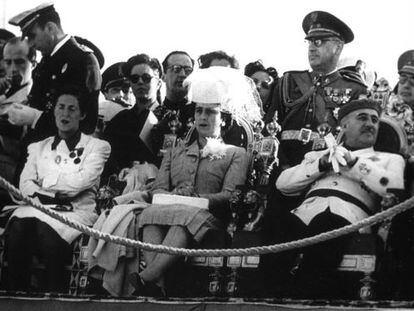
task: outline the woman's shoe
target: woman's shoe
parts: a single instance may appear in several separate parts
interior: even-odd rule
[[[137,272],[136,272],[129,275],[129,281],[131,285],[135,288],[135,290],[132,295],[135,296],[161,297],[166,297],[166,294],[165,289],[157,285],[156,283],[148,281],[144,281]]]
[[[129,283],[135,288],[135,291],[131,294],[134,296],[145,296],[144,290],[145,288],[145,283],[137,272],[134,272],[128,276]]]
[[[155,283],[153,282],[145,281],[144,284],[144,290],[145,296],[161,298],[166,297],[166,294],[165,289],[159,286]]]

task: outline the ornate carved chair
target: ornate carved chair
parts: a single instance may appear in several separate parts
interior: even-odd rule
[[[378,274],[379,260],[381,260],[381,256],[384,252],[384,244],[387,239],[390,221],[374,226],[373,231],[376,233],[361,233],[354,238],[349,245],[346,253],[343,257],[342,261],[338,268],[339,271],[349,271],[362,273],[362,277],[360,280],[361,284],[358,295],[362,300],[372,299],[376,296],[374,283],[375,275]],[[375,150],[384,152],[397,153],[406,156],[407,148],[407,136],[403,128],[393,119],[385,115],[380,118],[380,126],[377,141],[374,147]],[[382,200],[381,205],[382,210],[389,208],[397,202],[391,197]],[[341,141],[341,133],[337,138]]]
[[[259,234],[261,221],[267,202],[266,188],[273,165],[277,164],[277,155],[279,143],[276,137],[279,125],[273,121],[268,127],[268,132],[272,134],[265,138],[261,133],[263,129],[263,124],[252,125],[242,119],[239,125],[235,124],[222,138],[225,142],[246,148],[250,161],[250,166],[246,184],[237,188],[230,203],[231,217],[224,240],[210,236],[198,247],[205,248],[243,248],[261,245],[261,239]],[[186,294],[198,296],[208,294],[216,296],[254,295],[254,284],[261,282],[257,277],[257,269],[259,262],[259,256],[235,256],[227,257],[219,256],[217,257],[188,257],[186,260],[196,272],[188,274],[192,276],[197,275],[188,282],[191,286],[192,291]],[[243,286],[240,286],[240,280],[248,277],[252,286],[246,286],[247,282],[243,282]]]

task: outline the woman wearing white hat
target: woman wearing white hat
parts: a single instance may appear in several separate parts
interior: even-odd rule
[[[204,198],[208,200],[207,208],[190,206],[184,204],[152,205],[144,210],[140,216],[139,225],[142,230],[144,242],[174,247],[189,247],[193,241],[199,242],[209,230],[223,230],[228,219],[228,203],[232,192],[236,186],[244,184],[248,166],[247,152],[242,148],[226,144],[221,140],[221,128],[229,117],[237,122],[238,118],[248,118],[251,122],[261,118],[257,94],[249,81],[240,73],[234,69],[219,67],[211,67],[194,73],[186,81],[191,99],[195,104],[195,130],[190,139],[168,152],[165,156],[151,194],[165,193]],[[163,274],[176,262],[177,256],[144,251],[146,268],[138,274],[133,274],[131,280],[135,286],[139,295],[165,295]]]

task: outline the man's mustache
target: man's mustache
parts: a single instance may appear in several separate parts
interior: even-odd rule
[[[361,133],[365,133],[368,132],[374,134],[376,133],[376,131],[375,127],[369,126],[365,127],[364,126],[361,130]]]

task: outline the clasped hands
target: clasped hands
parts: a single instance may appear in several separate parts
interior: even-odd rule
[[[332,169],[338,174],[340,170],[340,166],[345,167],[351,168],[356,162],[357,158],[352,152],[348,150],[343,146],[337,144],[334,138],[331,134],[328,134],[325,139],[327,144],[328,148],[323,156],[319,160],[319,165],[320,171],[326,171]]]
[[[198,193],[196,193],[194,186],[193,186],[189,183],[184,183],[174,188],[171,193],[177,195],[187,196],[192,197],[199,197]]]

